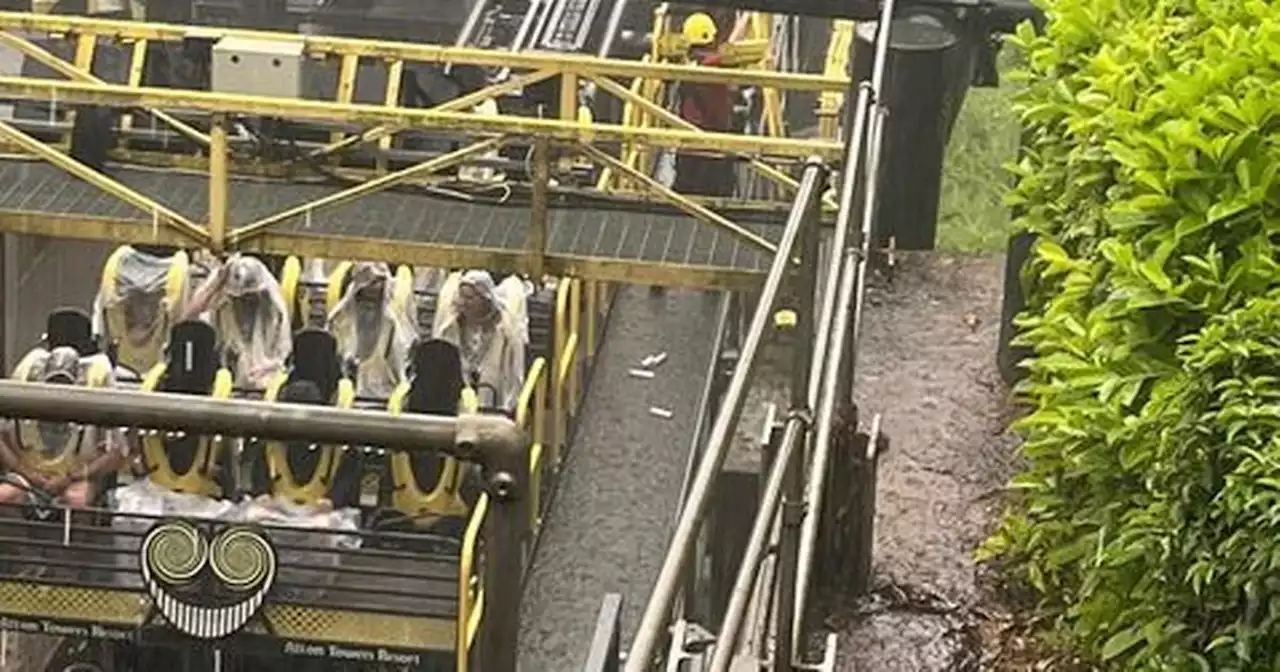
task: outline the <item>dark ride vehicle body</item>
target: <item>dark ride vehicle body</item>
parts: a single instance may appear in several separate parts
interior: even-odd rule
[[[105,487],[91,522],[76,520],[61,543],[52,543],[53,563],[67,566],[58,589],[66,591],[69,620],[49,626],[64,642],[46,668],[150,670],[165,666],[195,670],[271,670],[285,664],[316,670],[456,669],[458,641],[459,551],[481,489],[476,466],[439,454],[387,450],[377,446],[331,446],[150,432],[129,436],[138,456],[117,487]],[[358,397],[355,388],[356,361],[343,355],[338,336],[320,327],[306,327],[292,335],[283,365],[258,388],[258,379],[238,377],[238,354],[267,350],[253,340],[274,338],[252,319],[227,320],[230,301],[245,292],[227,291],[226,302],[208,298],[219,285],[273,286],[236,279],[233,264],[188,274],[173,270],[185,256],[166,250],[137,267],[151,268],[150,291],[120,292],[122,300],[108,300],[121,278],[104,278],[98,322],[150,334],[157,322],[178,320],[158,342],[159,354],[134,353],[152,364],[131,385],[163,395],[206,396],[440,415],[481,412],[510,413],[499,390],[521,389],[524,372],[502,379],[527,352],[527,324],[520,319],[528,295],[525,280],[511,275],[498,285],[484,272],[454,273],[441,282],[440,310],[412,338],[394,388],[382,397]],[[415,302],[398,291],[369,291],[352,264],[332,293],[338,305],[368,300],[385,310],[387,294],[401,304]],[[385,320],[364,320],[358,307],[351,325],[353,343],[373,342]],[[299,279],[285,260],[278,294],[292,299],[259,303],[271,306],[296,303]],[[82,315],[83,333],[84,351],[95,353],[109,333],[93,334],[88,316]],[[204,567],[191,576],[168,564],[204,556]],[[217,327],[229,324],[245,335],[232,348]],[[431,338],[438,313],[441,335],[466,342],[467,357],[450,341]],[[499,367],[486,369],[484,353],[497,344]],[[128,373],[128,368],[99,354],[99,366]],[[221,567],[234,557],[261,569]],[[94,599],[110,606],[107,620],[85,616],[100,614]],[[279,309],[254,314],[277,325]],[[127,275],[126,264],[107,264],[112,274]],[[151,311],[129,307],[128,300],[151,303]],[[189,297],[170,307],[167,297]],[[236,628],[237,614],[251,614]]]

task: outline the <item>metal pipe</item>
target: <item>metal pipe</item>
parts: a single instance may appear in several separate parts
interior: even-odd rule
[[[857,296],[852,307],[854,314],[852,326],[853,334],[847,343],[850,350],[847,354],[848,361],[845,376],[850,386],[848,397],[852,404],[852,385],[857,359],[856,347],[864,313],[864,298],[866,291],[866,280],[872,256],[875,251],[876,220],[878,204],[875,183],[879,176],[878,170],[880,162],[884,126],[883,122],[885,115],[881,109],[873,114],[873,122],[870,129],[868,167],[862,227],[862,257],[858,265]]]
[[[708,672],[727,672],[734,656],[736,645],[760,567],[766,551],[780,503],[784,476],[805,430],[804,420],[794,417],[787,423],[782,443],[773,463],[760,506],[760,513],[755,519],[717,639]],[[632,672],[629,661],[628,672]]]
[[[774,649],[773,672],[791,672],[794,652],[797,648],[798,623],[792,616],[796,602],[796,585],[802,524],[806,516],[804,477],[805,446],[809,432],[805,430],[797,440],[799,447],[790,451],[783,484],[784,492],[778,536],[778,555],[775,597],[776,601],[777,643]],[[793,299],[797,317],[797,338],[794,346],[790,401],[793,418],[814,410],[809,401],[811,366],[816,355],[813,346],[815,323],[813,304],[817,281],[820,240],[818,223],[820,200],[815,198],[809,205],[807,219],[810,223],[805,232],[804,248],[800,257],[800,266],[794,280]]]
[[[384,413],[295,404],[214,399],[190,395],[90,388],[0,380],[0,417],[23,418],[113,427],[135,427],[211,435],[221,434],[287,441],[387,446],[409,450],[431,449],[490,465],[517,456],[527,460],[527,437],[508,417],[467,413],[456,418],[414,414],[392,417]]]
[[[488,5],[488,0],[474,0],[474,3],[455,41],[455,46],[461,48],[468,46],[475,30],[486,10]],[[446,75],[451,74],[453,63],[449,62],[444,64],[443,71]]]
[[[475,0],[471,10],[466,19],[455,41],[455,47],[466,47],[470,41],[475,30],[488,6],[488,0]],[[446,74],[452,64],[446,64]]]
[[[793,645],[798,646],[803,630],[830,450],[830,440],[836,397],[843,386],[852,389],[856,336],[850,339],[848,313],[854,312],[854,330],[858,328],[863,292],[843,292],[857,274],[858,288],[864,284],[866,266],[873,244],[867,212],[871,211],[878,174],[879,134],[884,127],[880,124],[872,125],[875,118],[884,118],[880,112],[872,112],[871,105],[879,105],[885,75],[895,0],[885,0],[880,16],[870,86],[860,83],[852,130],[849,136],[835,234],[823,299],[823,310],[815,352],[815,368],[819,373],[810,379],[810,402],[815,405],[817,428],[811,448],[806,494],[810,514],[804,520],[801,532],[794,613]],[[852,265],[846,260],[851,251],[845,247],[858,198],[857,185],[860,174],[864,180],[864,209],[860,225],[859,254]],[[866,169],[862,171],[864,145],[868,152]],[[837,240],[843,232],[845,240]],[[842,294],[837,297],[836,285]]]
[[[605,30],[603,40],[597,53],[598,58],[608,58],[611,53],[613,44],[620,29],[623,16],[628,4],[628,0],[615,0]]]
[[[722,467],[738,421],[755,366],[758,353],[783,281],[790,269],[792,254],[806,219],[807,206],[819,188],[819,178],[823,171],[819,161],[811,159],[804,172],[800,188],[764,284],[738,364],[729,383],[689,495],[673,534],[671,548],[665,558],[653,592],[647,604],[628,655],[626,672],[647,672],[660,637],[665,631],[672,604],[681,584],[680,574],[687,562],[706,514],[715,480]]]
[[[814,438],[813,459],[809,474],[806,496],[810,513],[806,518],[802,527],[796,583],[796,599],[794,617],[796,623],[795,642],[802,631],[808,591],[810,585],[827,470],[839,387],[849,336],[858,267],[861,261],[858,249],[850,248],[844,252],[840,260],[843,269],[839,288],[831,294],[838,294],[837,303],[840,309],[835,313],[834,336],[830,349],[831,355],[821,377],[822,388],[815,414],[816,428]]]
[[[818,402],[817,397],[830,340],[835,304],[835,292],[831,289],[838,285],[844,250],[847,246],[854,213],[857,180],[862,163],[860,159],[868,118],[868,109],[871,99],[871,89],[860,85],[854,109],[854,123],[849,136],[841,177],[841,188],[836,220],[831,243],[830,258],[824,279],[821,311],[814,342],[814,356],[809,383],[808,402],[810,408],[815,408]]]

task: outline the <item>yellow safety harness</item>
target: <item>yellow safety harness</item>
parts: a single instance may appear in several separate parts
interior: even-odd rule
[[[20,447],[20,456],[25,466],[37,472],[62,476],[69,475],[74,467],[78,450],[84,439],[86,429],[83,425],[76,431],[68,434],[63,446],[51,446],[46,443],[44,435],[40,430],[40,421],[27,419],[15,420],[15,437]],[[110,367],[106,362],[94,360],[86,373],[85,386],[95,388],[106,388],[110,375]],[[22,360],[15,369],[12,378],[22,381],[28,381],[35,358],[29,355]]]
[[[221,446],[215,444],[210,437],[203,436],[199,437],[195,456],[189,469],[184,473],[178,474],[173,468],[169,460],[165,439],[160,435],[149,435],[142,439],[142,456],[151,480],[155,484],[176,492],[216,497],[221,495],[221,488],[214,479],[216,466],[220,457]],[[229,399],[233,394],[233,380],[231,372],[225,369],[218,369],[210,396],[215,399]],[[167,370],[167,363],[162,362],[153,367],[144,378],[142,385],[144,391],[156,391]]]
[[[301,299],[298,295],[298,289],[301,282],[302,267],[301,260],[295,256],[289,256],[285,261],[280,274],[279,283],[283,301],[291,313],[296,312],[300,319],[293,321],[299,324],[305,323],[307,310],[301,303]]]
[[[420,526],[430,525],[440,518],[454,516],[464,516],[469,510],[460,493],[464,471],[458,460],[451,456],[444,456],[438,480],[430,491],[424,491],[420,486],[414,472],[412,461],[408,452],[397,449],[391,454],[390,467],[393,490],[391,503],[393,508],[413,520]],[[411,388],[408,383],[402,383],[388,400],[388,412],[395,417],[402,413],[404,402]],[[464,388],[460,402],[460,411],[468,413],[475,413],[479,403],[475,393],[471,388]]]
[[[179,304],[186,289],[190,266],[188,255],[180,250],[171,259],[166,278],[164,310],[156,317],[160,319],[142,343],[136,343],[131,339],[124,300],[103,307],[104,317],[109,335],[117,342],[117,361],[136,371],[146,370],[154,365],[169,333],[169,324],[176,312],[182,308]],[[109,257],[103,268],[100,290],[103,297],[114,297],[116,293],[120,268],[127,256],[136,252],[129,246],[121,246]]]
[[[343,456],[338,446],[328,445],[320,447],[319,459],[310,480],[305,483],[299,483],[293,474],[289,459],[289,448],[284,442],[270,441],[264,448],[265,461],[270,479],[272,494],[285,498],[297,504],[312,504],[328,496],[342,463]],[[345,378],[339,381],[334,405],[338,408],[349,409],[354,405],[356,395],[353,383]],[[265,394],[265,401],[274,402],[289,377],[287,373],[280,373],[270,382]]]

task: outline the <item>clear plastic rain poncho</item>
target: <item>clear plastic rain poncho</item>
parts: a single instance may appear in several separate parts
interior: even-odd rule
[[[234,363],[234,379],[238,386],[262,389],[273,375],[283,370],[292,346],[291,318],[278,282],[263,263],[256,258],[233,255],[222,268],[218,269],[197,294],[207,305],[193,309],[204,311],[212,309],[211,321],[219,333],[220,348],[229,361]]]
[[[410,313],[416,309],[410,291],[408,305],[393,305],[397,282],[385,263],[359,262],[351,270],[351,283],[328,317],[329,330],[335,337],[341,358],[356,363],[356,391],[358,396],[388,399],[404,377],[410,351],[416,336],[416,318]]]
[[[461,275],[457,292],[447,304],[438,306],[433,333],[434,337],[453,343],[459,350],[468,382],[492,388],[495,405],[507,412],[513,412],[523,385],[525,372],[525,354],[528,343],[527,315],[524,310],[526,285],[518,276],[509,276],[497,287],[488,271],[472,270]],[[478,390],[483,400],[485,390]]]
[[[117,344],[117,363],[139,375],[144,374],[160,360],[173,318],[182,309],[186,296],[185,283],[174,296],[168,296],[169,274],[175,262],[174,257],[158,257],[130,248],[121,249],[115,278],[103,283],[95,300],[93,314],[94,332]]]

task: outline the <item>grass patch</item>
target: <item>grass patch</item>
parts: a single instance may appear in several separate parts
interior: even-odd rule
[[[952,135],[944,166],[938,227],[938,249],[960,252],[983,252],[1004,251],[1010,231],[1009,211],[1003,204],[1003,198],[1011,184],[1011,178],[1002,166],[1014,158],[1019,142],[1020,128],[1012,106],[1017,85],[1003,76],[1000,88],[970,89]],[[1007,47],[1001,55],[1001,71],[1008,73],[1016,64],[1012,49]]]

